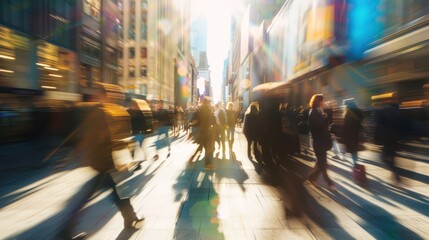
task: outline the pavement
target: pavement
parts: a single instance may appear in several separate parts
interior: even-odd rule
[[[203,160],[204,152],[196,154],[197,146],[183,133],[173,138],[171,155],[167,158],[168,150],[161,144],[156,144],[153,136],[145,140],[146,158],[142,152],[136,152],[136,158],[145,159],[140,170],[122,177],[117,189],[124,194],[133,193],[132,203],[139,216],[145,216],[145,221],[140,229],[124,229],[122,217],[110,198],[111,190],[99,190],[82,211],[76,232],[87,231],[89,239],[167,239],[308,239],[429,239],[429,187],[429,160],[427,155],[413,152],[398,152],[397,163],[401,169],[401,181],[397,182],[387,167],[379,160],[379,149],[373,145],[367,145],[366,151],[360,152],[361,163],[366,166],[367,184],[360,184],[353,181],[351,171],[351,160],[349,156],[337,160],[329,151],[329,174],[339,190],[331,193],[322,179],[318,180],[319,188],[304,181],[306,175],[314,165],[314,156],[310,150],[304,155],[293,156],[287,161],[281,162],[274,168],[258,168],[256,162],[248,159],[246,152],[247,142],[238,128],[232,151],[226,151],[225,155],[216,151],[214,159],[215,170],[205,170]],[[0,184],[0,239],[56,239],[56,234],[76,200],[95,174],[92,169],[81,165],[78,160],[66,154],[42,168],[25,169],[2,172]],[[153,157],[156,153],[160,155],[156,161]]]

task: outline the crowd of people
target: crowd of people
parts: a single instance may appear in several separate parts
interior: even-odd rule
[[[249,160],[256,162],[258,173],[262,168],[272,169],[277,167],[280,162],[287,163],[292,155],[301,154],[305,148],[299,135],[308,135],[311,139],[307,145],[307,150],[311,145],[316,159],[316,164],[307,178],[310,183],[317,186],[317,177],[322,174],[330,190],[335,191],[337,187],[327,173],[328,161],[326,152],[332,149],[336,141],[341,141],[345,146],[346,153],[350,153],[354,167],[358,165],[358,152],[361,146],[360,137],[362,127],[363,115],[354,99],[347,99],[342,102],[346,108],[343,120],[343,125],[333,132],[332,111],[325,110],[323,94],[314,94],[310,100],[308,108],[291,106],[269,98],[256,102],[251,103],[246,112],[239,112],[234,110],[233,103],[229,102],[225,107],[222,101],[213,105],[210,97],[205,97],[200,106],[188,108],[185,112],[181,107],[170,107],[161,101],[157,107],[152,108],[154,127],[158,141],[163,141],[168,150],[167,159],[170,155],[171,147],[170,135],[178,136],[184,130],[199,145],[198,150],[204,150],[204,168],[210,170],[214,169],[213,154],[216,150],[224,156],[227,150],[232,151],[236,126],[242,127],[244,136],[247,140],[247,153]],[[129,228],[137,227],[145,218],[137,216],[133,209],[129,197],[122,197],[115,191],[115,184],[109,173],[117,167],[112,157],[112,151],[123,141],[116,141],[112,131],[119,135],[123,134],[128,135],[130,131],[117,131],[124,128],[113,121],[108,122],[106,117],[109,113],[105,110],[108,105],[103,107],[104,98],[100,98],[101,105],[94,105],[83,120],[84,125],[77,135],[81,136],[81,141],[77,146],[81,148],[78,152],[84,155],[91,167],[99,173],[96,177],[93,185],[79,204],[74,209],[64,229],[61,233],[63,239],[71,239],[73,227],[77,219],[78,212],[100,185],[114,189],[113,196],[115,202],[124,217],[124,227]],[[376,127],[374,137],[377,144],[382,145],[382,159],[390,167],[399,181],[399,171],[394,162],[398,141],[400,137],[401,122],[397,104],[392,101],[385,101],[378,105],[380,110],[376,112]],[[142,123],[144,118],[137,118],[135,114],[130,114],[132,134],[133,138],[141,149],[146,132]],[[86,234],[79,234],[72,239],[83,239]],[[154,158],[158,160],[158,152]]]

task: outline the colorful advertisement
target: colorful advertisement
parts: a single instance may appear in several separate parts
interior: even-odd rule
[[[273,21],[268,30],[269,39],[268,62],[271,73],[271,81],[288,81],[299,77],[309,72],[328,65],[332,56],[342,55],[342,49],[335,45],[338,42],[342,42],[344,35],[344,26],[346,22],[343,17],[346,10],[346,1],[342,0],[301,0],[299,1],[290,1],[286,2],[282,9]]]

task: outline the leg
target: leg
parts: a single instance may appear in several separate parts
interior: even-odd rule
[[[351,153],[354,166],[358,163],[358,157],[357,152],[352,152],[354,153]]]
[[[331,186],[333,185],[333,181],[330,179],[327,173],[327,156],[326,151],[317,151],[315,152],[317,159],[317,163],[315,163],[319,166],[319,170],[322,174],[325,180],[329,186]]]
[[[85,194],[79,199],[78,199],[77,203],[73,208],[68,215],[70,216],[63,226],[65,227],[60,231],[59,236],[59,238],[71,239],[72,237],[72,232],[75,225],[76,227],[78,220],[79,212],[87,202],[93,194],[100,186],[102,183],[103,178],[103,174],[98,174],[98,175],[94,177],[91,181],[86,184],[88,189],[87,190],[87,191],[82,192]]]
[[[249,160],[250,160],[252,159],[251,154],[251,150],[252,140],[249,138],[247,138],[247,152]]]
[[[222,151],[224,154],[226,150],[225,147],[225,128],[221,128],[220,131],[220,139],[222,146]]]
[[[114,203],[115,203],[124,219],[124,224],[125,228],[134,227],[137,223],[142,221],[145,218],[139,219],[137,216],[131,204],[130,198],[121,199],[116,189],[116,185],[112,178],[110,174],[106,173],[105,175],[105,179],[104,183],[106,187],[114,189],[113,190],[112,195]]]

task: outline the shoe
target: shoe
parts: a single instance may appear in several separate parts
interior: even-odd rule
[[[333,184],[332,184],[328,186],[329,190],[333,191],[334,192],[338,191],[337,190],[336,186]]]
[[[170,152],[168,152],[167,157],[168,159],[170,156]]]
[[[124,228],[136,228],[136,229],[141,227],[141,223],[145,220],[144,216],[143,218],[136,218],[132,220],[125,220],[124,223]]]
[[[154,160],[158,160],[159,158],[158,154],[156,154],[153,158]]]

